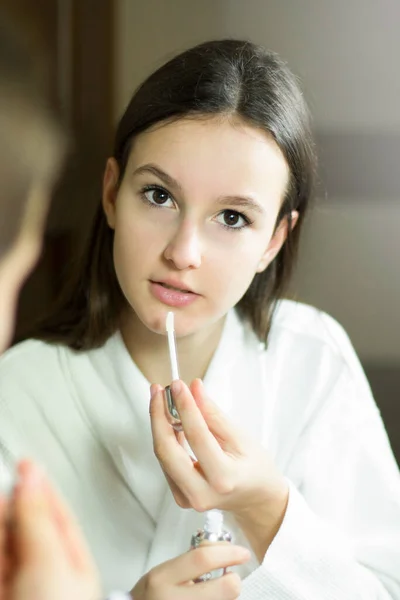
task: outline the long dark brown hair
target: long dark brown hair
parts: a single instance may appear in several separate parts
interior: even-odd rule
[[[203,43],[182,53],[165,64],[144,81],[134,94],[118,125],[113,154],[119,166],[122,181],[133,141],[138,134],[157,124],[190,116],[234,115],[251,125],[272,135],[287,161],[290,173],[290,182],[276,224],[287,218],[289,234],[279,254],[264,272],[256,275],[237,307],[241,317],[249,321],[260,340],[266,341],[275,304],[283,295],[296,259],[302,224],[314,188],[315,157],[308,110],[297,81],[287,66],[276,54],[250,42],[235,40],[222,40]],[[109,228],[101,204],[95,216],[88,242],[73,276],[66,286],[53,312],[44,319],[35,330],[34,336],[46,341],[64,344],[80,351],[100,346],[118,329],[120,314],[126,303],[116,277],[113,261],[113,230]],[[291,231],[291,211],[298,211],[300,216],[296,227]]]

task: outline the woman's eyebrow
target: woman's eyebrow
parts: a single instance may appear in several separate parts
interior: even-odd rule
[[[235,195],[231,196],[225,196],[220,198],[217,203],[220,205],[226,205],[233,206],[239,208],[247,208],[256,212],[260,214],[265,214],[265,211],[262,205],[250,196],[238,196]]]
[[[134,170],[133,175],[138,175],[144,173],[150,173],[154,175],[163,181],[167,185],[172,188],[176,190],[181,191],[181,186],[176,179],[175,179],[170,175],[164,171],[157,165],[153,163],[148,163],[141,166]]]

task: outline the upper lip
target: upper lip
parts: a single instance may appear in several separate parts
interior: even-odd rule
[[[171,279],[164,279],[162,280],[152,280],[153,283],[164,284],[182,291],[188,291],[186,292],[196,293],[186,284],[177,280]]]

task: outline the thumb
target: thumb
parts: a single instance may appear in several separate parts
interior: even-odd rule
[[[0,600],[4,600],[5,598],[4,582],[6,577],[6,539],[7,517],[7,502],[2,496],[0,499]]]
[[[39,468],[32,463],[27,461],[22,463],[19,470],[20,478],[15,490],[13,506],[13,524],[14,548],[17,561],[22,566],[50,570],[52,561],[62,559],[64,554],[59,534],[51,516],[50,508],[45,493],[43,475]]]
[[[81,572],[86,574],[89,572],[95,573],[96,568],[88,547],[75,517],[67,504],[51,483],[46,477],[44,480],[44,492],[46,496],[49,508],[49,511],[58,530],[60,542],[64,549],[65,555],[69,558],[71,565]]]

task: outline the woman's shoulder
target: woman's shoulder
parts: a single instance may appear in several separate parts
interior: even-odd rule
[[[8,428],[10,432],[19,427],[16,423],[22,423],[37,422],[37,417],[40,412],[40,406],[47,407],[49,399],[54,398],[54,390],[62,388],[61,373],[57,354],[59,347],[34,339],[29,339],[13,346],[0,357],[0,410],[2,425],[0,433],[3,438],[6,434],[4,427]]]
[[[34,339],[29,339],[13,346],[0,357],[0,401],[4,401],[8,398],[13,398],[13,402],[17,402],[17,398],[26,395],[33,396],[43,394],[55,387],[59,387],[62,380],[62,360],[59,354],[71,352],[68,348]]]
[[[283,360],[287,364],[291,364],[293,369],[297,366],[304,377],[309,372],[311,379],[316,372],[330,372],[334,379],[342,375],[349,379],[365,382],[365,376],[357,353],[348,335],[342,325],[334,318],[323,311],[303,303],[290,300],[283,300],[278,305],[273,318],[270,334],[265,354],[279,362]]]
[[[45,342],[37,339],[29,339],[19,343],[7,350],[0,358],[0,397],[18,392],[23,393],[25,389],[29,394],[33,394],[53,389],[60,389],[64,387],[66,382],[77,382],[91,378],[91,381],[104,370],[115,355],[120,356],[116,352],[122,344],[116,333],[101,347],[83,351],[75,350],[63,344]]]
[[[0,356],[0,377],[11,371],[17,370],[22,374],[34,370],[39,366],[44,364],[49,366],[57,360],[57,356],[62,346],[56,344],[52,344],[36,339],[28,339],[14,345]],[[68,351],[67,347],[65,350]]]
[[[50,344],[37,339],[28,339],[17,343],[5,351],[0,357],[0,369],[3,370],[16,364],[23,360],[27,361],[28,366],[31,361],[41,360],[44,356],[47,358],[56,352],[57,345]]]
[[[342,325],[334,318],[325,312],[312,306],[299,302],[291,300],[282,300],[277,307],[272,322],[270,335],[271,343],[280,339],[284,336],[290,336],[293,342],[312,348],[318,347],[328,350],[347,361],[350,356],[354,354],[354,350],[348,335]]]
[[[362,411],[368,405],[375,411],[375,406],[372,400],[371,391],[358,356],[344,328],[330,315],[314,307],[298,302],[284,300],[279,305],[274,316],[269,342],[265,352],[265,359],[275,377],[285,383],[281,384],[290,391],[287,396],[291,403],[293,398],[306,391],[303,396],[308,408],[307,410],[301,405],[307,414],[328,400],[334,405],[344,402],[348,411],[351,404],[351,399],[360,398],[362,408],[358,400],[351,405]]]

